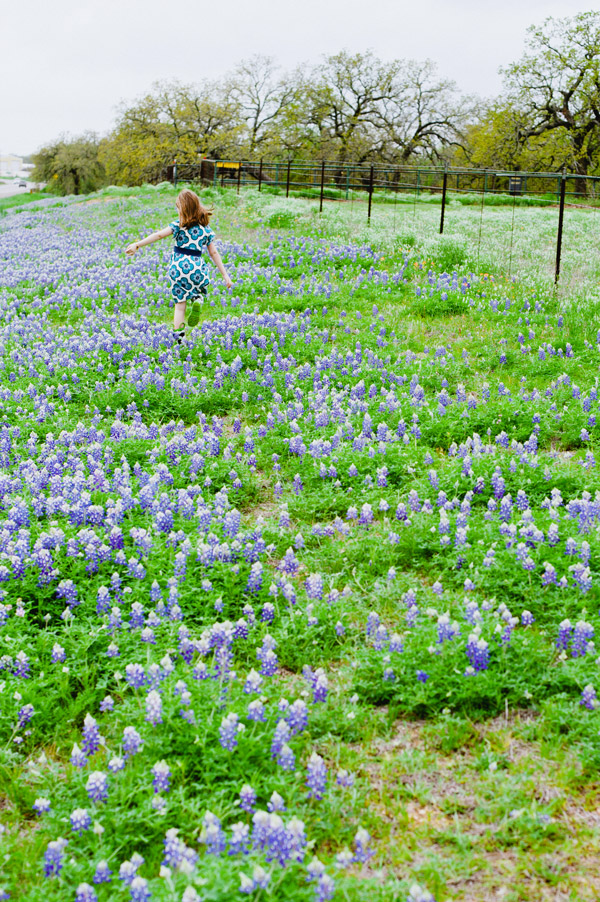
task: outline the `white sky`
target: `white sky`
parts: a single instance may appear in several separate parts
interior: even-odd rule
[[[0,17],[0,153],[28,154],[62,133],[75,135],[87,130],[105,133],[112,127],[118,102],[132,100],[149,90],[155,80],[176,78],[185,83],[225,74],[243,58],[259,53],[273,56],[287,69],[303,61],[316,62],[324,55],[345,49],[354,52],[370,49],[381,58],[434,59],[440,75],[454,79],[462,90],[489,97],[500,92],[502,82],[497,69],[520,57],[527,25],[540,23],[548,16],[569,16],[593,7],[574,0],[402,0],[226,0],[218,2],[139,0],[32,0],[24,6],[15,0],[5,3]]]

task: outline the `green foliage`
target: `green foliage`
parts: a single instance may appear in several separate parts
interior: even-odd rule
[[[76,138],[62,138],[40,149],[33,157],[35,167],[31,175],[34,180],[47,183],[48,190],[61,195],[72,194],[85,194],[96,190],[105,184],[105,169],[99,158],[99,139],[92,133],[88,133]]]

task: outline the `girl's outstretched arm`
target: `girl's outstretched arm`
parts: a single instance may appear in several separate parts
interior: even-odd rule
[[[227,288],[232,288],[232,282],[224,266],[220,255],[213,242],[211,242],[207,247],[208,252],[215,265],[216,265],[224,281]]]
[[[126,254],[131,256],[140,248],[165,238],[170,237],[172,233],[171,229],[168,227],[160,231],[152,234],[140,240],[129,245],[125,250]]]

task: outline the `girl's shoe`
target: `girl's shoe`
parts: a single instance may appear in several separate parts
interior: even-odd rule
[[[200,317],[200,312],[201,306],[198,301],[194,301],[188,318],[188,325],[193,328],[198,324]]]

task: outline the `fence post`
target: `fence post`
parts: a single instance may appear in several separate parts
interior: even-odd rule
[[[555,274],[555,284],[558,284],[560,274],[560,270],[562,243],[564,212],[566,185],[566,173],[564,168],[561,175],[560,186],[559,215],[558,224],[556,257]]]
[[[288,160],[287,166],[286,183],[286,198],[290,197],[289,196],[290,180],[291,160]]]
[[[441,211],[440,222],[440,227],[439,231],[442,235],[444,230],[445,206],[446,204],[447,182],[447,163],[444,170],[443,178],[442,193]]]
[[[374,167],[375,166],[371,165],[370,170],[369,188],[368,211],[368,221],[370,224],[371,217],[372,197],[373,193],[374,171]]]
[[[323,159],[321,169],[320,196],[320,206],[319,211],[321,214],[323,207],[324,186],[325,170],[325,162]]]
[[[213,187],[216,187],[217,181],[217,161],[213,161]]]
[[[239,163],[238,167],[237,188],[237,194],[239,195],[240,191],[241,175],[242,165],[240,160]]]
[[[347,201],[349,196],[350,178],[350,168],[351,167],[347,166],[346,181],[346,193],[345,198]]]
[[[260,160],[259,171],[259,177],[258,188],[259,192],[261,191],[262,181],[263,161],[262,157]]]
[[[175,159],[173,167],[173,171],[174,187],[177,188],[177,162]]]

